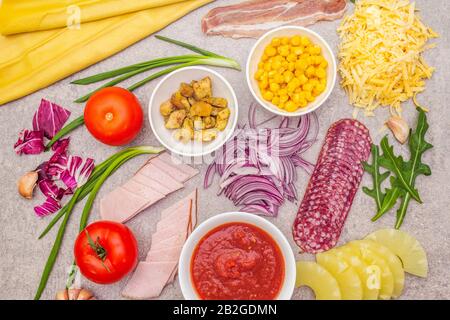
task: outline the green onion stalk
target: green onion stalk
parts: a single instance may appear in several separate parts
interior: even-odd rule
[[[39,239],[45,236],[60,219],[63,218],[61,223],[54,243],[44,268],[38,288],[34,298],[35,300],[39,300],[45,288],[54,265],[61,246],[66,228],[70,217],[76,204],[84,198],[89,195],[81,216],[79,228],[80,232],[85,229],[95,199],[101,187],[109,176],[110,176],[125,163],[134,157],[145,154],[157,154],[163,151],[163,148],[147,146],[141,146],[137,147],[131,147],[123,150],[110,157],[95,168],[87,182],[76,190],[69,202],[55,216],[39,237]],[[75,278],[74,268],[73,267],[69,277]]]
[[[99,82],[105,80],[112,79],[99,87],[91,91],[87,94],[75,100],[76,103],[84,103],[96,92],[104,88],[116,85],[134,76],[153,69],[161,67],[170,66],[147,77],[140,81],[133,84],[126,89],[133,91],[153,80],[179,69],[190,66],[203,65],[228,68],[241,70],[238,62],[234,60],[180,41],[157,35],[156,38],[185,48],[198,54],[184,55],[156,59],[135,64],[91,76],[73,81],[72,84],[81,85],[87,85]],[[74,130],[84,124],[84,117],[80,116],[61,129],[47,145],[45,150],[49,150],[54,143]]]

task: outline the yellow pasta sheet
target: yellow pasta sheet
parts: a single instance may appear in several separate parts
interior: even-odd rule
[[[0,9],[0,33],[4,35],[35,31],[46,30],[65,27],[65,26],[88,22],[147,9],[168,5],[184,1],[182,0],[44,0],[3,0]]]
[[[195,9],[213,0],[189,0],[161,7],[154,8],[82,24],[79,29],[65,28],[6,36],[0,36],[0,105],[32,93],[110,56],[138,41],[159,30]]]

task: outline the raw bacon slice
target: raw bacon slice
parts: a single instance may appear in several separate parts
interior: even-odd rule
[[[368,159],[370,152],[371,140],[368,129],[358,121],[349,119],[343,119],[333,124],[328,131],[313,173],[310,178],[304,197],[298,211],[293,227],[293,233],[294,239],[303,252],[316,253],[326,251],[334,247],[337,243],[355,195],[360,184],[363,174],[362,162]]]
[[[227,6],[214,8],[202,19],[202,31],[208,35],[222,35],[227,37],[238,38],[247,37],[256,38],[268,31],[275,28],[286,25],[290,25],[305,26],[313,24],[321,20],[333,20],[341,18],[345,12],[347,7],[347,0],[250,0],[238,4]]]

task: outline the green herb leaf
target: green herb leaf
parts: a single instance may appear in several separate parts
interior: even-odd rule
[[[383,200],[376,215],[371,220],[375,221],[393,208],[400,198],[401,200],[400,205],[397,211],[397,216],[395,228],[400,228],[404,220],[410,202],[414,194],[418,195],[417,190],[414,188],[416,179],[419,175],[423,175],[427,176],[431,175],[431,168],[426,164],[422,163],[422,157],[425,152],[433,147],[432,145],[425,140],[425,135],[429,128],[427,121],[425,112],[421,108],[417,108],[418,114],[418,119],[415,131],[410,134],[409,141],[410,157],[409,161],[404,161],[402,157],[395,156],[393,152],[393,147],[389,145],[388,138],[384,137],[381,142],[381,146],[383,150],[383,154],[378,160],[378,164],[392,172],[395,176],[391,176],[390,181],[391,188],[386,189]],[[371,174],[374,179],[374,186],[378,185],[374,176],[379,171],[374,160],[372,165],[364,164],[365,170]],[[376,186],[372,190],[365,187],[364,192],[377,200]],[[381,183],[378,178],[379,190],[381,190]],[[372,148],[372,155],[374,158],[374,151]],[[416,192],[410,192],[411,189]]]
[[[370,197],[374,198],[377,205],[377,210],[380,211],[386,194],[382,192],[381,188],[381,184],[390,176],[390,172],[386,171],[382,175],[379,170],[380,166],[379,165],[379,149],[377,145],[372,144],[371,148],[372,158],[372,165],[365,162],[363,164],[365,171],[371,174],[373,179],[373,190],[363,186],[363,192],[370,196]]]
[[[395,187],[393,188],[387,188],[386,190],[386,194],[383,200],[382,204],[377,213],[372,219],[372,221],[376,221],[377,220],[394,207],[397,202],[397,201],[401,194],[402,189],[400,188]],[[396,179],[393,177],[391,177],[391,180]]]
[[[394,173],[400,186],[406,190],[414,199],[420,203],[422,203],[422,201],[417,190],[412,185],[409,179],[408,180],[409,171],[407,167],[407,163],[403,160],[402,156],[395,156],[393,146],[390,145],[386,135],[382,140],[380,144],[383,151],[383,155],[380,159],[380,165]]]
[[[419,115],[416,130],[411,135],[409,141],[409,147],[411,154],[411,158],[406,164],[408,182],[414,186],[416,178],[420,175],[430,176],[432,173],[430,167],[422,162],[422,157],[425,152],[434,147],[424,139],[429,127],[425,113],[422,108],[417,108]],[[405,193],[402,197],[402,201],[398,210],[397,211],[397,218],[395,227],[396,229],[400,228],[404,220],[412,196],[408,193]],[[398,183],[397,180],[394,184]]]

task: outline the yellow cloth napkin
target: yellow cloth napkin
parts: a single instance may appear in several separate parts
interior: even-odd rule
[[[77,23],[83,23],[147,9],[168,5],[179,2],[186,1],[184,0],[83,0],[3,0],[0,10],[0,33],[4,35],[60,28]]]
[[[82,24],[79,29],[64,28],[5,36],[0,36],[0,105],[32,93],[110,56],[138,41],[159,30],[193,10],[214,0],[191,0],[140,11]]]

